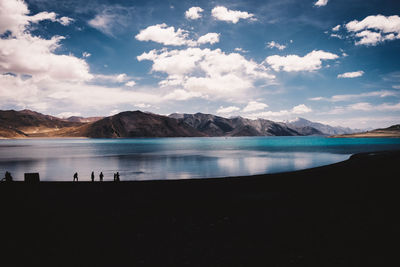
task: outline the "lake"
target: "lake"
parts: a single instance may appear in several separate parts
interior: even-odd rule
[[[119,171],[121,180],[145,180],[204,178],[249,175],[291,171],[320,166],[346,160],[352,153],[400,149],[400,138],[330,138],[314,137],[248,137],[186,138],[144,138],[122,139],[30,139],[0,140],[0,177],[4,176],[5,171],[11,172],[15,180],[23,180],[25,172],[39,172],[41,180],[52,181],[72,181],[73,173],[78,172],[80,181],[90,181],[90,172],[95,171],[97,181],[101,170],[104,174],[104,181],[113,180],[113,173]]]

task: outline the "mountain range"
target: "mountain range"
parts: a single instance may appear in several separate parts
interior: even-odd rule
[[[168,116],[138,111],[128,111],[107,117],[93,117],[87,118],[79,117],[59,118],[29,110],[16,111],[12,110],[0,111],[0,138],[52,137],[73,137],[106,138],[147,137],[195,137],[218,136],[289,136],[322,135],[349,134],[357,131],[342,127],[334,127],[314,122],[301,118],[288,122],[275,122],[270,120],[260,119],[253,120],[241,117],[226,118],[209,114],[198,113],[194,114],[186,114],[174,113]]]

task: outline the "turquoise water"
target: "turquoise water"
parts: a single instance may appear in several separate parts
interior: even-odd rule
[[[14,140],[0,140],[0,177],[3,177],[5,170],[10,171],[16,180],[22,180],[25,172],[39,172],[41,180],[48,180],[71,181],[74,173],[78,172],[80,180],[90,180],[90,172],[95,171],[97,181],[100,170],[105,174],[104,180],[112,180],[114,172],[119,171],[122,180],[186,179],[249,175],[291,171],[325,165],[345,160],[353,153],[400,149],[400,138],[336,138],[314,137],[237,137],[235,138],[154,138],[120,139],[36,139]]]

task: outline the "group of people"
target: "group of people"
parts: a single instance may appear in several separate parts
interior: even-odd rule
[[[114,181],[120,181],[120,176],[119,172],[115,173],[114,174]],[[76,182],[74,181],[78,182],[78,174],[76,171],[75,174],[73,176],[73,181]],[[102,182],[104,177],[104,174],[101,172],[100,171],[99,177],[99,181]],[[94,182],[95,180],[95,176],[94,171],[92,171],[91,176],[91,181]]]

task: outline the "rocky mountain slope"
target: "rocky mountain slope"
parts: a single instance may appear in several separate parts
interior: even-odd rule
[[[295,118],[297,119],[291,121],[287,121],[286,124],[290,127],[299,131],[302,132],[302,128],[308,129],[309,133],[312,133],[310,134],[304,134],[307,135],[319,134],[330,135],[349,134],[354,133],[361,130],[342,127],[335,127],[328,125],[320,123],[310,121],[303,118]],[[310,127],[317,130],[317,132],[313,133],[315,131],[306,127]]]
[[[199,113],[193,114],[181,114],[175,113],[168,116],[182,122],[209,136],[292,136],[303,135],[282,123],[278,123],[271,121],[262,119],[252,120],[240,117],[230,118],[230,119],[208,114]]]
[[[175,119],[164,116],[138,111],[127,111],[90,123],[84,125],[68,131],[62,134],[68,136],[81,136],[93,138],[115,138],[138,137],[196,137],[207,136],[192,127]]]

